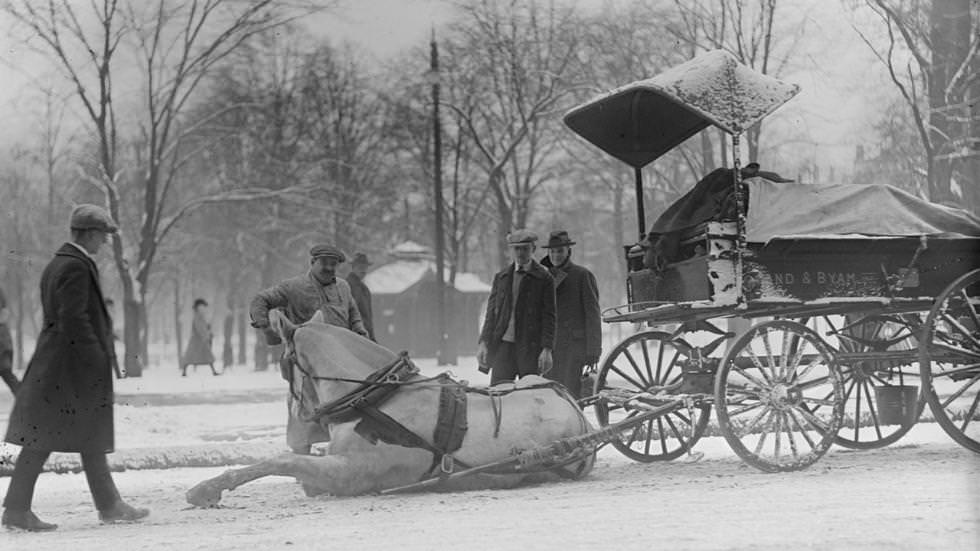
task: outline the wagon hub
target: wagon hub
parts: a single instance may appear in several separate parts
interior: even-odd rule
[[[802,393],[797,387],[788,385],[784,383],[777,383],[773,385],[769,394],[769,403],[778,410],[785,410],[800,404],[802,400]]]

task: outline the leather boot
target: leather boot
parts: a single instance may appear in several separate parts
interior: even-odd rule
[[[23,511],[12,509],[5,509],[2,515],[0,522],[6,529],[19,529],[33,532],[50,531],[57,529],[57,524],[48,523],[41,521],[31,510]]]
[[[123,501],[119,500],[109,509],[99,511],[99,520],[104,523],[127,522],[134,522],[149,516],[149,510],[145,508],[137,508],[127,504]]]

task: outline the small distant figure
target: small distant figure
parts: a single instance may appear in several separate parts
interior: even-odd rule
[[[5,296],[0,288],[0,376],[10,389],[14,395],[19,387],[20,383],[13,371],[13,347],[9,324],[10,315]]]
[[[480,337],[477,357],[480,371],[484,373],[491,371],[491,386],[529,375],[546,375],[552,368],[552,351],[555,345],[556,299],[554,280],[550,273],[533,258],[537,235],[525,229],[518,229],[506,237],[514,262],[495,275],[488,301],[486,315]]]
[[[212,372],[213,377],[219,375],[214,366],[215,360],[212,349],[213,336],[208,314],[209,306],[208,302],[202,298],[197,298],[193,304],[193,318],[190,338],[181,362],[181,376],[186,378],[187,366],[208,365]]]
[[[105,298],[104,302],[106,309],[111,330],[112,340],[112,345],[115,352],[115,344],[120,340],[118,335],[115,330],[114,321],[114,300],[111,298]],[[118,379],[125,378],[126,374],[122,372],[118,364],[117,355],[114,353],[111,359],[113,364],[113,371]]]
[[[373,328],[372,297],[370,289],[364,282],[364,278],[371,263],[365,253],[361,252],[355,253],[351,262],[351,271],[347,278],[353,298],[359,309],[364,326],[368,333],[368,338],[376,342],[375,334]]]

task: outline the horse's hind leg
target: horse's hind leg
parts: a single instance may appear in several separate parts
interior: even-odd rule
[[[323,474],[324,463],[331,463],[344,460],[336,457],[306,456],[287,453],[243,468],[228,470],[214,478],[201,482],[186,492],[186,500],[193,505],[201,507],[215,506],[219,503],[223,490],[231,490],[245,483],[268,476],[288,476],[293,477],[310,486],[319,487],[317,478]]]

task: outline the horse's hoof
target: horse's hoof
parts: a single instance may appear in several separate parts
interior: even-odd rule
[[[216,507],[220,503],[222,491],[209,485],[205,482],[199,484],[187,491],[186,496],[187,502],[197,507],[204,508]]]

